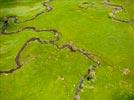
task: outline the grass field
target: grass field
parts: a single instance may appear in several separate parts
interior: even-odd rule
[[[40,12],[46,11],[40,15],[36,17],[32,20],[21,23],[15,23],[13,19],[9,19],[9,26],[4,30],[8,33],[19,30],[25,27],[35,27],[38,29],[54,29],[58,31],[61,35],[61,39],[56,43],[59,45],[69,43],[85,50],[96,56],[100,61],[100,65],[96,71],[96,78],[92,85],[88,81],[84,81],[83,85],[84,85],[80,92],[80,100],[134,100],[134,22],[134,0],[111,0],[105,5],[103,0],[53,0],[47,4],[54,9],[47,12],[46,7],[41,4],[45,1],[41,0],[0,0],[0,67],[0,71],[7,70],[11,69],[16,67],[15,57],[22,46],[28,39],[34,37],[50,40],[55,37],[49,32],[36,32],[32,30],[27,29],[23,31],[12,34],[6,35],[2,32],[4,24],[4,18],[10,16],[16,16],[20,21],[24,21],[31,18]],[[89,66],[93,64],[93,62],[87,59],[78,52],[74,53],[67,49],[63,49],[59,50],[53,45],[45,44],[41,44],[37,42],[31,42],[27,47],[21,54],[20,61],[23,65],[20,69],[6,75],[0,74],[0,100],[74,100],[75,90],[81,78],[86,72]],[[117,11],[115,15],[113,13],[114,9],[119,8],[118,4],[119,5],[124,8],[120,11]],[[108,15],[112,13],[113,17]],[[111,4],[116,4],[113,6],[109,5]],[[118,20],[115,19],[122,19]]]

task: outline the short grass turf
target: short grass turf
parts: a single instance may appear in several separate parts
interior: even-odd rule
[[[93,88],[86,83],[83,90],[80,95],[81,99],[82,100],[134,100],[134,37],[134,24],[130,24],[114,21],[108,18],[108,14],[112,9],[112,7],[106,7],[102,4],[103,0],[55,0],[49,4],[55,9],[51,11],[40,16],[34,20],[21,24],[16,25],[12,22],[8,30],[9,31],[17,30],[23,27],[28,26],[33,26],[42,29],[52,28],[58,30],[62,35],[62,39],[58,42],[60,44],[72,41],[77,47],[83,48],[93,53],[98,56],[101,60],[102,66],[96,71],[96,79],[94,83]],[[23,53],[21,57],[21,62],[25,64],[22,68],[14,73],[7,76],[0,76],[0,99],[3,100],[73,100],[75,88],[81,77],[85,72],[90,64],[84,57],[77,53],[72,53],[67,50],[58,50],[54,47],[50,45],[42,45],[38,43],[32,43]],[[4,36],[0,34],[0,70],[9,69],[15,66],[15,62],[14,59],[18,51],[24,43],[27,40],[31,37],[41,37],[45,39],[51,39],[52,35],[48,33],[43,32],[38,34],[34,32],[30,31],[24,31],[17,34]],[[0,0],[0,17],[12,15],[17,15],[22,20],[26,19],[32,16],[43,9],[44,9],[40,4],[43,0],[19,0]],[[125,8],[125,12],[120,12],[119,18],[130,19],[134,19],[134,4],[133,0],[111,0],[112,3],[119,4]],[[87,9],[82,8],[78,7],[85,1],[87,1],[94,5],[89,5]],[[130,72],[126,75],[122,74],[125,69],[129,69]]]

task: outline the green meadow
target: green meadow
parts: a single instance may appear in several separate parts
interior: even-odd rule
[[[114,8],[114,6],[105,5],[103,0],[54,0],[48,3],[53,9],[51,11],[44,13],[32,20],[22,23],[17,24],[11,19],[9,22],[9,26],[6,31],[9,32],[16,31],[24,27],[35,27],[38,29],[53,29],[57,30],[61,35],[61,39],[56,42],[60,45],[64,43],[70,43],[74,45],[79,48],[82,48],[91,53],[97,56],[100,61],[101,65],[97,68],[96,73],[96,78],[92,86],[85,80],[83,88],[80,93],[80,100],[134,100],[134,23],[127,23],[114,20],[111,18],[109,18],[109,14]],[[47,44],[41,44],[37,42],[32,42],[27,47],[21,55],[20,61],[23,65],[22,67],[14,72],[7,75],[0,75],[0,100],[74,100],[74,93],[77,85],[80,79],[85,73],[88,67],[93,63],[84,57],[79,53],[71,52],[67,49],[58,50],[55,46]],[[35,37],[50,40],[55,37],[49,32],[40,32],[38,33],[32,30],[24,30],[24,31],[9,35],[4,35],[0,32],[0,71],[4,70],[8,70],[16,66],[15,59],[17,53],[25,42],[30,38]],[[38,13],[47,9],[40,3],[45,2],[42,0],[0,0],[0,31],[2,30],[3,24],[3,20],[4,16],[17,16],[21,20],[25,20],[31,18]],[[134,0],[110,0],[110,4],[111,3],[123,6],[123,10],[116,14],[117,18],[125,20],[134,20]]]

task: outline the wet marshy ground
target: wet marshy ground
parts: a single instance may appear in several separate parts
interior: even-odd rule
[[[102,1],[82,0],[77,1],[73,0],[71,1],[59,0],[37,1],[18,2],[15,1],[4,3],[0,11],[3,15],[0,15],[1,19],[0,26],[0,93],[2,100],[17,100],[21,99],[28,100],[27,96],[31,99],[39,100],[42,99],[53,100],[54,98],[57,100],[87,100],[87,98],[95,100],[116,100],[120,99],[125,100],[133,100],[134,96],[133,85],[133,69],[134,65],[133,60],[134,56],[133,55],[133,42],[134,38],[133,23],[134,21],[131,12],[132,12],[128,6],[129,1],[124,2],[119,0],[117,2],[106,0]],[[24,10],[20,11],[21,6]],[[10,5],[8,8],[6,5]],[[12,7],[10,4],[13,3]],[[26,8],[30,8],[26,10]]]

